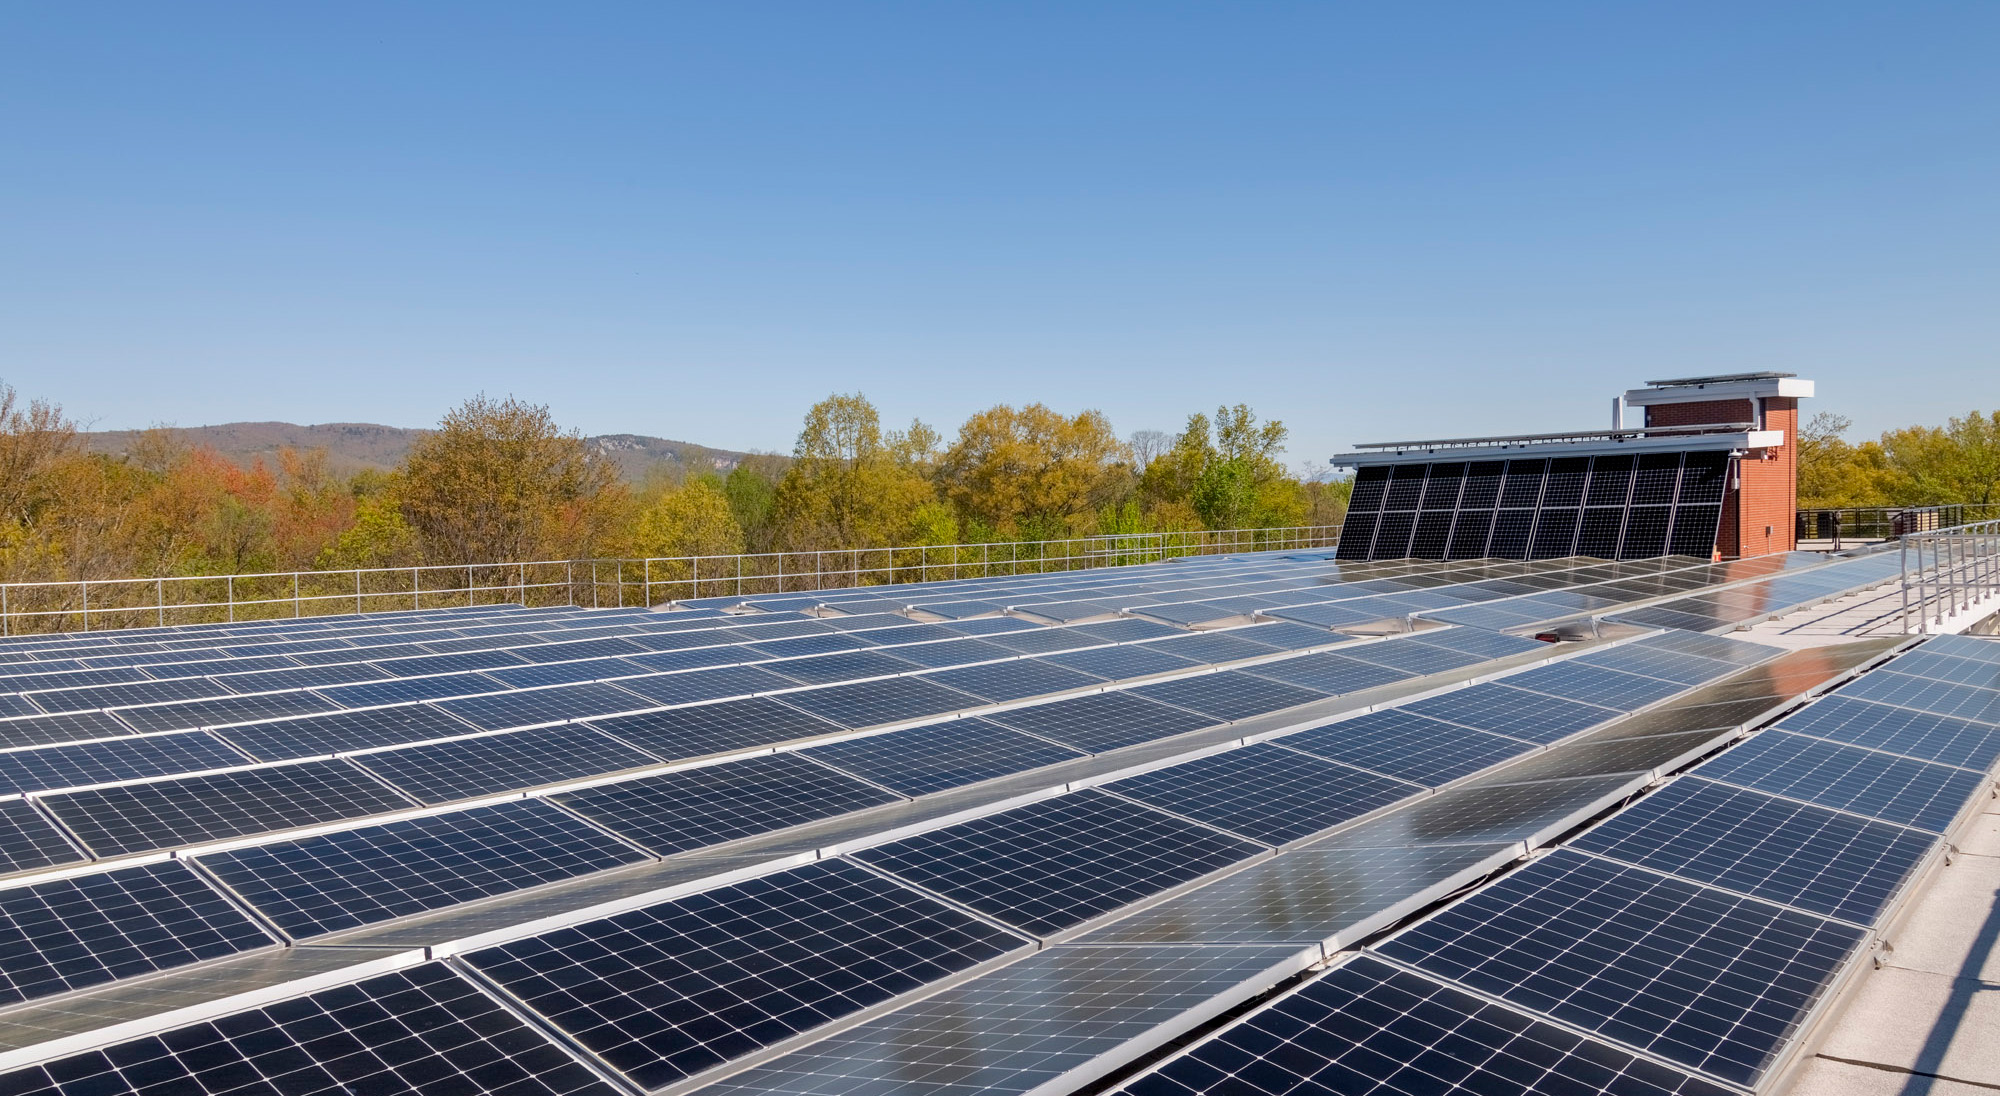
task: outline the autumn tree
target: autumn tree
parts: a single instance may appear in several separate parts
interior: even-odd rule
[[[610,533],[626,501],[614,465],[588,447],[578,432],[559,429],[547,408],[514,399],[496,400],[480,395],[445,414],[438,430],[417,441],[403,462],[401,511],[430,561],[444,563],[495,563],[590,556]]]
[[[937,499],[924,467],[937,439],[934,431],[918,422],[906,433],[884,435],[877,409],[860,393],[834,395],[814,405],[808,413],[791,464],[775,493],[773,508],[780,546],[790,550],[883,546],[900,543],[910,536],[921,508]]]
[[[76,441],[76,424],[63,416],[60,407],[38,398],[22,405],[14,387],[0,382],[0,519],[24,524],[33,520],[37,511],[53,501],[51,471],[73,451]]]
[[[973,415],[962,427],[957,440],[944,455],[937,472],[945,495],[965,517],[1004,534],[1037,537],[1060,536],[1087,531],[1101,509],[1118,501],[1130,489],[1132,453],[1100,411],[1088,410],[1067,417],[1037,402],[1019,409],[1003,404]]]
[[[721,481],[714,474],[690,477],[681,487],[669,491],[639,512],[631,547],[638,556],[650,558],[731,555],[745,551],[743,532],[734,515]]]
[[[1886,490],[1896,505],[1925,505],[1958,502],[1990,507],[2000,495],[2000,412],[1986,414],[1975,410],[1963,417],[1952,417],[1944,427],[1913,427],[1886,432],[1880,441],[1887,463]]]

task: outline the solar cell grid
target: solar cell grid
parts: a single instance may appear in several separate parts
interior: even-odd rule
[[[1516,739],[1463,728],[1392,707],[1356,717],[1290,734],[1274,740],[1279,745],[1431,787],[1448,783],[1530,751],[1533,747]]]
[[[1920,650],[1916,653],[1898,658],[1890,666],[1898,672],[1929,679],[1985,688],[2000,688],[2000,664],[1945,654],[1927,654]]]
[[[1631,711],[1686,691],[1687,687],[1679,683],[1599,666],[1582,666],[1564,662],[1535,668],[1506,678],[1510,686],[1623,711]]]
[[[1422,792],[1417,785],[1267,744],[1255,744],[1119,780],[1103,787],[1115,793],[1270,845],[1284,845]]]
[[[1218,725],[1220,720],[1150,700],[1125,690],[1078,696],[1038,705],[990,713],[982,718],[1092,753],[1100,753]]]
[[[24,1096],[71,1096],[82,1091],[109,1096],[174,1093],[272,1092],[295,1096],[352,1096],[356,1092],[440,1095],[478,1091],[515,1096],[616,1096],[617,1090],[440,963],[429,964],[23,1069],[8,1077],[9,1091]]]
[[[966,718],[807,748],[805,753],[817,760],[910,796],[918,796],[1087,756],[1082,752],[978,718]]]
[[[291,668],[301,668],[297,662],[280,654],[241,658],[218,658],[198,660],[149,663],[143,667],[144,676],[157,680],[224,675]]]
[[[1240,671],[1219,671],[1186,678],[1172,679],[1134,687],[1128,691],[1145,698],[1183,708],[1224,721],[1233,721],[1281,710],[1325,698],[1326,694],[1313,689],[1272,680]]]
[[[856,852],[853,857],[1037,936],[1049,936],[1132,901],[1194,879],[1259,853],[1259,846],[1095,790],[1084,790]]]
[[[1487,682],[1403,705],[1405,711],[1541,744],[1548,744],[1616,717],[1618,713],[1612,709],[1517,688],[1497,682]]]
[[[1248,1092],[1310,1096],[1323,1093],[1424,1093],[1439,1096],[1526,1096],[1530,1093],[1564,1093],[1580,1096],[1723,1096],[1733,1090],[1658,1064],[1366,956],[1360,956],[1120,1088],[1130,1096],[1189,1096]]]
[[[35,692],[27,696],[40,711],[52,713],[98,709],[230,695],[230,689],[204,679],[181,679],[169,681],[138,682],[92,687]]]
[[[1105,680],[1119,680],[1189,670],[1201,665],[1190,660],[1140,646],[1129,645],[1058,653],[1042,657],[1041,661]]]
[[[167,861],[0,890],[0,1003],[16,1003],[273,945],[277,943],[181,862]]]
[[[917,664],[883,651],[869,650],[854,650],[766,663],[762,667],[808,684],[825,684],[888,676],[914,671],[920,668]]]
[[[344,761],[316,761],[54,794],[38,801],[100,856],[148,851],[410,809],[413,803]]]
[[[1690,777],[1678,780],[1613,816],[1572,843],[1572,847],[1864,925],[1871,924],[1937,841],[1927,834],[1757,792]]]
[[[540,800],[518,800],[201,856],[202,864],[292,938],[302,939],[450,906],[650,859],[643,853]]]
[[[25,799],[0,800],[0,875],[80,862],[86,859],[65,837]]]
[[[987,642],[1001,646],[1020,654],[1040,654],[1101,645],[1106,642],[1094,636],[1078,632],[1073,628],[1032,626],[1034,630],[995,632],[982,637]]]
[[[554,662],[642,653],[645,649],[622,638],[613,637],[570,642],[557,642],[518,648],[514,652],[517,656],[536,663]]]
[[[289,692],[186,701],[117,710],[118,719],[141,731],[187,730],[338,710],[338,705],[309,692]]]
[[[554,798],[566,808],[663,856],[900,801],[898,796],[790,752],[748,757],[715,765],[660,774],[557,794]]]
[[[1538,650],[1551,650],[1551,645],[1528,638],[1464,628],[1447,628],[1423,631],[1405,638],[1403,642],[1439,647],[1472,655],[1491,660]]]
[[[1072,631],[1107,642],[1126,643],[1181,634],[1181,630],[1170,625],[1132,618],[1078,625]]]
[[[655,701],[606,683],[580,684],[438,701],[438,707],[483,729],[498,730],[585,719],[635,711],[654,706]]]
[[[925,673],[922,679],[936,682],[990,702],[1004,702],[1060,692],[1096,688],[1102,684],[1099,678],[1086,673],[1030,658]]]
[[[1771,729],[1696,768],[1697,775],[1939,833],[1945,830],[1984,780],[1981,774]]]
[[[830,686],[782,694],[782,701],[810,714],[843,726],[854,729],[940,715],[980,706],[984,701],[965,693],[916,677],[896,677],[867,682]]]
[[[1608,650],[1583,655],[1568,661],[1571,666],[1602,666],[1692,686],[1719,679],[1737,671],[1740,667],[1714,659],[1628,644]]]
[[[1343,694],[1410,679],[1413,675],[1405,671],[1332,653],[1319,653],[1247,667],[1243,672],[1259,677],[1331,695]]]
[[[352,708],[411,703],[427,700],[443,699],[501,692],[508,688],[504,683],[479,673],[462,673],[316,689],[318,694],[344,707]]]
[[[792,658],[809,655],[821,655],[839,651],[854,651],[870,645],[850,633],[828,632],[823,634],[804,636],[747,644],[741,648],[745,660]]]
[[[0,692],[11,693],[39,690],[73,688],[154,680],[138,669],[108,668],[104,669],[10,674],[0,678]]]
[[[308,667],[286,670],[277,670],[216,677],[216,681],[235,692],[246,693],[309,688],[390,679],[390,674],[369,664],[356,663],[341,665]]]
[[[588,725],[668,760],[689,759],[835,733],[841,728],[769,697],[757,697],[589,721]]]
[[[123,780],[230,767],[245,764],[246,758],[205,733],[190,732],[155,736],[135,736],[90,743],[0,752],[0,794],[82,786]]]
[[[1375,643],[1359,644],[1339,652],[1347,657],[1397,669],[1413,675],[1425,675],[1451,671],[1488,660],[1477,654],[1410,642],[1398,639]]]
[[[483,651],[460,654],[422,656],[375,661],[370,664],[378,666],[393,676],[405,678],[436,674],[457,673],[502,667],[527,665],[526,661],[507,651]]]
[[[50,715],[35,715],[0,720],[0,747],[6,748],[55,744],[130,735],[134,730],[109,713],[97,712],[81,712]]]
[[[435,804],[580,779],[659,764],[659,759],[580,723],[489,735],[354,755],[351,760],[424,803]]]
[[[775,1042],[1022,947],[1026,942],[853,865],[833,859],[470,954],[466,960],[639,1086],[649,1089],[681,1080]]]
[[[2000,691],[1921,678],[1895,672],[1892,662],[1889,667],[1873,671],[1839,690],[1838,695],[1881,702],[1907,708],[1992,724],[2000,724]]]
[[[1781,721],[1781,730],[1964,768],[1987,771],[2000,756],[2000,728],[1944,716],[1835,695],[1823,699]]]

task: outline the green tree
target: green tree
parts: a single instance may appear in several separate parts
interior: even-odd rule
[[[836,394],[814,405],[807,414],[792,463],[774,494],[774,516],[778,543],[788,550],[871,547],[895,544],[911,536],[920,507],[937,499],[923,466],[925,440],[935,441],[935,433],[918,422],[911,431],[885,438],[876,408],[861,394]]]
[[[1033,529],[1057,536],[1088,531],[1100,510],[1117,502],[1131,488],[1131,452],[1102,413],[1089,410],[1067,417],[1039,403],[1019,409],[1003,404],[971,416],[938,467],[938,476],[945,494],[963,516],[1006,534]]]
[[[713,475],[692,477],[678,489],[669,492],[639,513],[633,542],[640,555],[648,557],[675,557],[729,555],[744,552],[743,532],[732,511],[730,501],[721,484]]]

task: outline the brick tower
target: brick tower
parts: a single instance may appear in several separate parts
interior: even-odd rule
[[[1623,398],[1625,406],[1644,407],[1646,428],[1736,424],[1750,431],[1782,434],[1780,442],[1749,451],[1733,462],[1717,535],[1716,552],[1723,559],[1787,552],[1796,549],[1798,400],[1814,396],[1814,383],[1786,373],[1766,372],[1646,382],[1647,387],[1628,391]]]

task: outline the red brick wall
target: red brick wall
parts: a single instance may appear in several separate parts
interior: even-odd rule
[[[1716,548],[1723,558],[1747,557],[1795,550],[1796,476],[1798,411],[1796,398],[1767,398],[1763,429],[1784,431],[1785,444],[1738,461],[1738,486],[1726,491]],[[1750,400],[1715,400],[1647,406],[1646,425],[1652,427],[1755,422],[1755,410]]]

